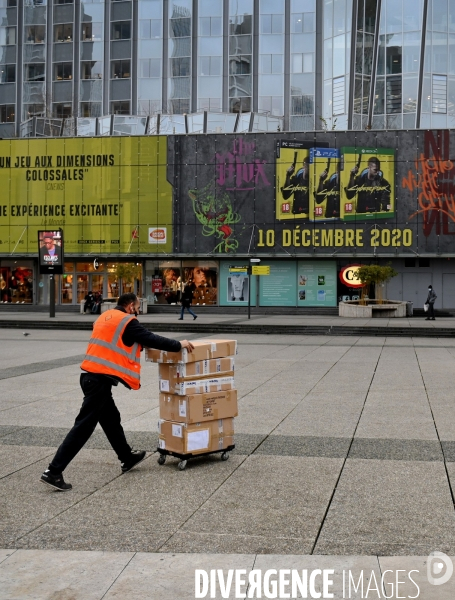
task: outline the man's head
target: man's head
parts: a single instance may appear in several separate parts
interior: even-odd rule
[[[140,308],[140,303],[137,297],[134,293],[125,293],[119,297],[117,305],[123,307],[128,314],[134,314],[136,317]]]
[[[380,169],[380,162],[378,158],[376,157],[371,157],[368,159],[368,163],[369,175],[372,176],[376,176],[378,173]]]
[[[54,246],[54,240],[53,233],[49,232],[47,232],[43,234],[43,238],[44,246],[48,249],[52,249]]]

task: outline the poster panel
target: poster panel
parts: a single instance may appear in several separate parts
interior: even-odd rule
[[[338,220],[340,217],[340,172],[341,166],[339,150],[330,148],[312,148],[310,151],[310,167],[311,177],[310,210],[312,218],[315,222],[322,222]]]
[[[341,216],[343,220],[348,221],[363,219],[389,219],[393,217],[395,212],[395,150],[388,148],[363,148],[345,147],[341,149],[343,160],[343,168],[341,176],[342,199],[341,206]]]
[[[67,254],[105,254],[164,253],[172,251],[172,186],[167,180],[167,141],[165,136],[0,140],[0,184],[2,190],[7,190],[0,203],[0,252],[5,253],[16,252],[39,255],[37,230],[55,231],[61,227],[65,232],[65,250]]]
[[[316,260],[305,260],[303,261],[298,261],[297,274],[297,306],[337,306],[337,272],[336,261]]]
[[[219,299],[220,306],[248,306],[248,297],[249,285],[251,282],[251,289],[250,306],[256,306],[256,277],[251,277],[249,281],[247,273],[230,273],[230,266],[234,262],[221,261],[220,266]],[[248,264],[247,260],[244,264]]]
[[[295,261],[290,262],[270,261],[262,261],[261,266],[270,265],[270,276],[259,276],[259,290],[260,306],[296,306],[297,302],[296,298],[297,296],[297,265]]]
[[[63,274],[64,256],[63,230],[49,231],[38,230],[39,257],[39,270],[40,274]]]

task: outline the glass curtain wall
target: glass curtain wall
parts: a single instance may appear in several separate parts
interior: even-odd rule
[[[425,51],[423,88],[422,93],[422,104],[420,124],[420,128],[453,128],[455,124],[455,0],[432,0],[428,5]]]
[[[372,81],[374,67],[373,63],[377,8],[378,0],[359,0],[358,7],[356,29],[355,66],[354,98],[353,105],[353,129],[365,129],[368,123],[369,103]],[[384,128],[382,124],[379,128]]]
[[[84,0],[81,4],[80,45],[80,117],[97,117],[103,115],[103,81],[105,77],[104,68],[104,2]]]
[[[373,128],[380,129],[385,128],[389,129],[412,128],[416,127],[416,118],[421,51],[423,0],[383,0],[380,21],[380,28],[374,110]]]
[[[252,110],[253,76],[253,0],[229,0],[229,113],[248,112]]]
[[[52,110],[46,94],[45,80],[47,28],[46,6],[47,0],[43,0],[40,4],[35,4],[33,0],[25,0],[23,18],[23,37],[24,41],[23,54],[23,121],[33,116],[44,116]]]
[[[284,116],[284,87],[285,13],[284,0],[260,0],[259,33],[259,62],[258,85],[258,109],[273,115]]]
[[[127,115],[131,114],[132,108],[131,104],[132,84],[132,44],[133,34],[132,11],[132,2],[119,2],[115,1],[110,3],[110,53],[110,79],[110,114]]]
[[[17,48],[17,15],[16,0],[0,0],[0,123],[13,123],[16,119],[16,83],[17,79],[16,72]]]
[[[168,96],[169,100],[167,109],[170,114],[178,114],[189,113],[191,108],[191,84],[192,30],[192,0],[169,0],[169,85]]]
[[[320,128],[320,123],[315,123],[315,96],[316,48],[316,0],[291,0],[290,51],[290,130],[311,130],[315,128]]]
[[[350,79],[351,51],[352,5],[352,0],[324,0],[323,31],[324,44],[323,49],[323,116],[322,123],[316,123],[316,128],[341,129],[347,128],[348,120]],[[359,0],[359,6],[364,3],[369,0]]]
[[[74,3],[69,3],[61,4],[58,0],[54,0],[53,13],[53,60],[51,77],[52,79],[52,111],[54,117],[67,118],[73,116],[73,83],[74,75],[73,71],[74,59],[74,34],[73,29],[75,24]]]
[[[138,4],[139,8],[138,51],[139,66],[138,73],[138,114],[146,116],[154,114],[162,109],[162,72],[163,50],[163,0],[139,0]]]
[[[198,53],[197,92],[198,97],[197,110],[222,110],[223,70],[223,0],[198,0]]]

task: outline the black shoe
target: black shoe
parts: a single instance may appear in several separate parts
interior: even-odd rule
[[[194,315],[193,320],[196,320],[197,318],[197,316],[195,316]]]
[[[435,320],[434,316],[431,320]]]
[[[47,484],[51,486],[59,491],[68,491],[72,489],[72,485],[65,482],[62,474],[56,476],[51,474],[48,468],[42,475],[40,479],[41,482]]]
[[[146,455],[146,451],[132,451],[130,459],[121,464],[121,469],[123,473],[128,472],[145,459]]]
[[[181,318],[178,318],[178,320],[183,320],[183,317],[179,317]]]
[[[430,320],[430,318],[428,317],[424,320]]]

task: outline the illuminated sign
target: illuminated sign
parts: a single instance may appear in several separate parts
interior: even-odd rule
[[[352,265],[344,267],[340,272],[339,277],[341,282],[345,285],[351,288],[358,288],[363,287],[363,283],[359,280],[359,270],[362,265]]]

